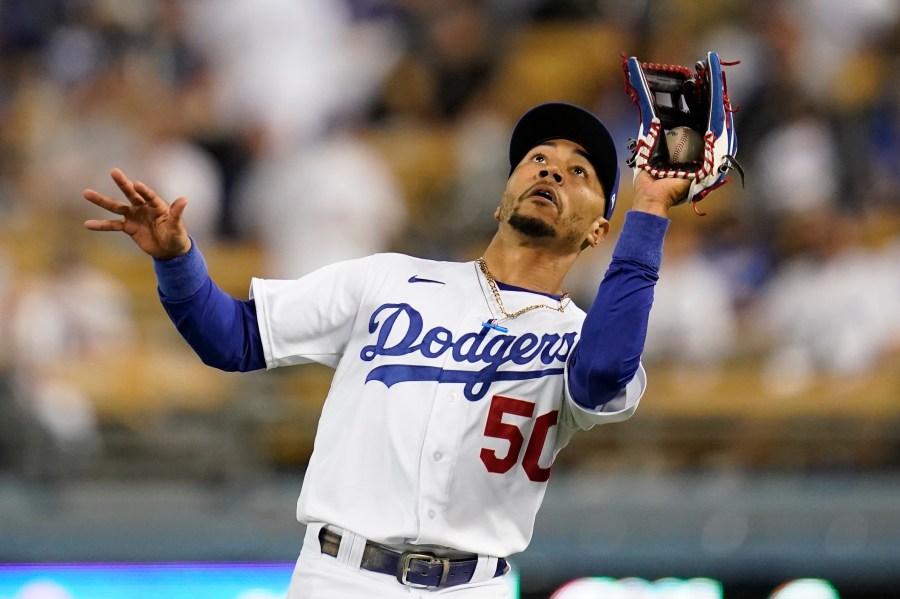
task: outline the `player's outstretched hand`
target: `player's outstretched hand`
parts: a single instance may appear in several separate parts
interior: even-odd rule
[[[665,217],[669,209],[685,196],[690,185],[690,180],[675,178],[663,178],[657,179],[642,170],[634,181],[634,188],[635,194],[632,209],[648,212]]]
[[[111,177],[127,199],[127,204],[105,196],[92,189],[86,189],[83,193],[84,199],[112,213],[123,217],[123,220],[87,220],[84,224],[87,229],[95,231],[120,231],[128,234],[137,245],[146,253],[158,259],[169,259],[187,253],[192,246],[182,216],[187,203],[186,198],[180,197],[170,205],[143,183],[133,182],[119,169],[112,169]]]

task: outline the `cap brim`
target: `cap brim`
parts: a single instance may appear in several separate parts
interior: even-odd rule
[[[606,199],[605,219],[610,221],[616,202],[619,179],[619,168],[615,142],[605,125],[593,114],[581,107],[569,103],[554,102],[539,105],[531,109],[520,118],[514,129],[511,137],[509,151],[510,174],[531,149],[542,143],[555,139],[565,139],[579,144],[585,151],[602,185]]]

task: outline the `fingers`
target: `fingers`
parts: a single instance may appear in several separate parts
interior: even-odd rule
[[[83,193],[83,197],[92,203],[110,212],[121,215],[125,215],[130,209],[128,205],[109,198],[99,193],[92,189],[86,189]],[[104,220],[92,219],[84,222],[84,225],[87,229],[95,231],[124,231],[124,221],[118,220]]]
[[[168,206],[166,202],[159,197],[156,192],[141,182],[132,182],[118,167],[111,170],[111,176],[117,185],[132,205],[136,207],[146,204],[158,210],[164,210]]]
[[[120,232],[124,230],[124,221],[116,220],[117,221],[109,220],[98,220],[92,219],[84,222],[84,226],[88,229],[94,231],[113,231]]]
[[[84,222],[86,229],[97,231],[118,231],[127,233],[133,237],[139,232],[155,238],[165,238],[185,234],[182,216],[188,201],[182,197],[177,199],[171,206],[157,195],[151,188],[140,182],[132,182],[120,169],[114,168],[110,173],[113,180],[128,201],[128,204],[106,196],[92,189],[85,189],[82,195],[85,199],[109,212],[124,217],[123,220],[92,219]]]
[[[110,174],[113,180],[132,205],[137,206],[143,205],[145,201],[135,189],[134,185],[126,175],[119,168],[113,168]]]
[[[92,189],[86,189],[83,193],[83,197],[90,202],[106,210],[115,214],[123,215],[127,213],[129,209],[128,205],[107,197],[99,193]]]
[[[175,221],[180,221],[183,213],[188,203],[187,199],[184,197],[180,197],[171,204],[170,210],[170,214]]]
[[[674,203],[678,203],[685,199],[691,185],[691,181],[679,179],[672,184],[669,189],[670,197],[672,197]]]
[[[146,204],[151,207],[159,210],[163,210],[168,207],[168,204],[157,195],[156,192],[141,182],[134,182],[133,188]]]

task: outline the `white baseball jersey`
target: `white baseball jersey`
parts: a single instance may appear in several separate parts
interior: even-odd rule
[[[578,340],[585,313],[571,302],[563,312],[542,308],[499,322],[508,332],[482,327],[484,321],[502,316],[490,287],[475,263],[436,262],[395,254],[381,254],[325,267],[295,281],[253,279],[251,297],[255,298],[267,369],[313,361],[337,368],[323,408],[313,451],[298,502],[298,519],[302,522],[323,522],[356,532],[376,542],[431,544],[502,558],[527,548],[554,458],[576,430],[629,418],[647,385],[643,368],[617,397],[594,413],[574,403],[566,390],[566,362]],[[503,290],[502,299],[508,313],[538,302],[556,308],[556,300],[533,292]]]

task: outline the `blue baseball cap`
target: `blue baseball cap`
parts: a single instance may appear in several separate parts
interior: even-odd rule
[[[592,113],[577,105],[559,102],[541,104],[527,111],[519,120],[512,133],[509,150],[510,176],[516,167],[531,149],[545,142],[555,139],[564,139],[577,143],[586,151],[589,161],[594,168],[602,185],[606,200],[604,219],[610,221],[616,204],[620,175],[615,143],[606,126]]]

